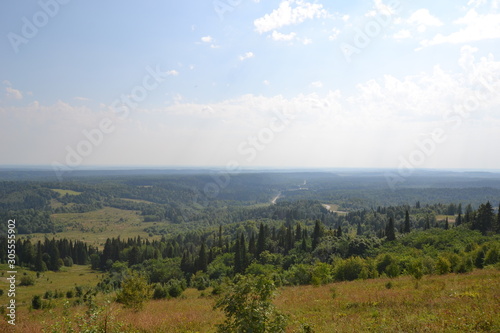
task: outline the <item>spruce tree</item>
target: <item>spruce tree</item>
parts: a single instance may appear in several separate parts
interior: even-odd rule
[[[403,232],[405,233],[409,233],[410,231],[410,221],[408,209],[407,211],[406,209],[405,218]]]
[[[265,250],[266,238],[266,234],[265,229],[263,223],[261,223],[259,229],[259,231],[257,243],[257,251],[256,255],[258,256]]]
[[[206,251],[206,247],[204,242],[202,242],[198,256],[198,257],[195,264],[195,271],[201,271],[206,272],[208,263],[208,260]]]
[[[389,221],[386,227],[385,234],[388,241],[392,241],[396,239],[395,232],[394,220],[392,216],[391,218],[390,216]]]

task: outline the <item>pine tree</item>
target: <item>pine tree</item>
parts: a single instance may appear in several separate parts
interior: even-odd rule
[[[462,223],[462,217],[461,213],[459,213],[455,223],[455,226],[460,226]]]
[[[49,242],[49,245],[47,251],[50,257],[50,260],[48,264],[48,268],[53,271],[59,271],[59,270],[61,266],[60,257],[60,253],[56,245],[55,239],[53,239],[53,240]]]
[[[386,227],[385,234],[388,241],[392,241],[396,239],[395,232],[394,220],[392,216],[391,218],[390,216],[389,221]]]
[[[343,234],[342,231],[341,225],[339,225],[337,229],[337,233],[336,231],[337,237],[341,238]]]
[[[477,212],[477,216],[475,218],[473,222],[473,229],[476,229],[480,231],[484,234],[488,232],[493,230],[494,216],[493,208],[489,201],[485,204],[481,204]]]
[[[252,233],[250,237],[248,251],[253,257],[255,255],[257,250],[256,245],[255,235],[252,231]]]
[[[218,243],[218,247],[222,249],[223,245],[222,240],[222,225],[220,225],[219,228]]]
[[[195,264],[195,271],[201,271],[206,272],[208,263],[208,260],[206,251],[206,247],[204,242],[202,242],[198,256],[198,257]]]
[[[300,223],[297,223],[296,228],[295,235],[295,239],[296,241],[300,241],[302,237],[302,228]]]
[[[313,250],[316,248],[319,243],[320,239],[322,236],[322,228],[319,220],[315,220],[315,225],[312,237],[312,246]]]
[[[445,224],[445,230],[449,230],[449,224],[448,217],[446,217]]]
[[[357,236],[361,236],[362,234],[362,229],[361,224],[362,223],[358,222],[357,227],[357,233],[356,231]]]
[[[496,232],[499,233],[500,233],[500,203],[499,205],[497,217],[496,226]]]
[[[47,270],[47,268],[45,262],[43,261],[42,254],[42,248],[41,243],[39,240],[37,244],[37,248],[36,255],[34,265],[34,270],[38,272],[43,272]]]
[[[266,234],[265,229],[263,223],[261,223],[259,229],[259,231],[257,243],[257,251],[256,255],[258,256],[265,250],[266,240]]]
[[[405,217],[403,232],[405,233],[409,233],[410,231],[410,219],[408,210],[406,210]]]
[[[244,272],[243,271],[243,265],[241,256],[240,241],[239,237],[237,237],[234,248],[234,271],[236,274]]]

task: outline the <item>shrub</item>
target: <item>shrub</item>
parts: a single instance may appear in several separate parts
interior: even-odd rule
[[[450,272],[451,270],[451,264],[449,260],[446,258],[441,256],[437,259],[435,268],[437,273],[443,275],[441,274],[446,274]]]
[[[142,309],[145,301],[151,298],[151,293],[152,293],[150,285],[148,285],[147,280],[142,276],[136,273],[133,273],[122,282],[122,289],[118,292],[117,297],[117,302],[124,304],[125,307],[133,309],[137,311]]]
[[[214,309],[220,309],[225,313],[226,317],[224,323],[218,325],[218,333],[242,332],[263,333],[284,333],[286,326],[286,317],[274,308],[272,300],[276,288],[272,280],[263,276],[256,277],[251,275],[243,276],[238,275],[233,283],[226,286],[226,291],[217,301]]]
[[[68,267],[72,267],[73,265],[73,259],[70,257],[68,256],[64,258],[63,261],[64,266]]]
[[[185,282],[178,280],[171,280],[169,283],[168,290],[168,294],[173,298],[175,298],[181,296],[183,291],[185,290]]]
[[[38,295],[34,295],[32,299],[31,305],[33,309],[41,309],[42,307],[42,300],[40,296]]]
[[[166,296],[169,296],[168,290],[162,285],[160,284],[156,284],[156,285],[153,292],[153,299],[163,299],[168,297]]]
[[[356,257],[352,257],[347,259],[339,261],[335,266],[334,273],[335,280],[340,281],[352,281],[362,277],[362,275],[365,276],[367,268],[366,267],[365,262],[362,258]]]
[[[24,275],[26,276],[22,276],[20,280],[20,286],[31,286],[35,284],[35,277],[31,275]]]
[[[498,248],[496,247],[492,247],[494,248],[489,249],[485,256],[484,261],[484,265],[493,265],[499,262],[500,262],[500,252]]]

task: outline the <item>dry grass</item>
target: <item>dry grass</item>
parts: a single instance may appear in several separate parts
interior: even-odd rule
[[[336,283],[318,287],[310,286],[288,287],[280,289],[275,305],[291,319],[287,332],[299,332],[300,324],[309,324],[314,328],[314,332],[460,332],[500,332],[500,270],[486,269],[462,275],[425,276],[419,283],[419,287],[415,289],[415,280],[409,277]],[[144,332],[215,332],[215,325],[223,321],[223,313],[213,311],[214,298],[203,296],[196,290],[188,288],[181,299],[150,301],[141,312],[135,312],[117,307],[113,312],[117,320],[130,324]],[[20,312],[22,329],[17,332],[41,332],[41,321],[56,320],[61,311],[55,310],[50,316],[46,311]],[[389,282],[393,285],[389,290],[386,286]],[[0,330],[4,327],[0,321]]]

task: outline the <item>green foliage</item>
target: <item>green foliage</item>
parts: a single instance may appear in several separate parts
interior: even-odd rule
[[[311,267],[310,265],[302,264],[298,264],[291,266],[288,270],[284,272],[284,279],[288,285],[306,285],[311,283],[312,276]]]
[[[117,301],[123,304],[126,308],[131,308],[137,311],[143,308],[144,302],[151,298],[152,291],[150,285],[148,285],[146,278],[136,273],[133,273],[122,282],[121,290],[117,294]]]
[[[333,281],[332,270],[332,268],[330,264],[320,262],[316,262],[314,266],[312,268],[312,272],[311,283],[314,285],[322,285],[327,284]]]
[[[34,276],[32,275],[23,275],[20,280],[20,286],[31,286],[35,285],[35,281],[36,281]]]
[[[436,265],[435,268],[437,273],[440,274],[446,274],[450,272],[452,267],[450,261],[446,258],[442,256],[439,256],[436,261]]]
[[[35,310],[43,308],[42,307],[42,300],[41,296],[37,295],[34,295],[32,299],[31,304],[32,309],[36,309]]]
[[[154,288],[154,289],[152,297],[154,299],[164,299],[168,297],[169,297],[168,289],[166,287],[159,283],[157,283]]]
[[[359,257],[352,257],[347,259],[336,261],[334,271],[334,276],[336,281],[352,281],[361,278],[367,278],[367,272],[368,268],[365,262],[366,261]]]
[[[276,288],[273,281],[263,276],[255,276],[249,275],[245,276],[237,275],[233,283],[227,285],[226,290],[218,299],[214,309],[221,309],[226,316],[224,323],[218,325],[218,333],[276,333],[285,332],[287,318],[273,307],[272,300]]]

